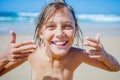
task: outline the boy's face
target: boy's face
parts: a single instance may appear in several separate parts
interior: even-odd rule
[[[67,54],[68,51],[71,47],[73,43],[74,38],[76,30],[75,27],[75,23],[72,15],[69,11],[65,10],[61,10],[63,11],[58,11],[53,15],[48,20],[43,26],[41,33],[40,31],[40,36],[43,40],[43,42],[47,48],[48,51],[52,53],[52,55],[59,56],[65,56],[63,55]]]

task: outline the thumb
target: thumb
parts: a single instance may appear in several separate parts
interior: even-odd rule
[[[96,40],[100,41],[100,37],[101,35],[102,34],[98,33],[95,38]]]
[[[12,31],[10,31],[10,36],[11,38],[10,43],[15,43],[16,41],[16,33]]]

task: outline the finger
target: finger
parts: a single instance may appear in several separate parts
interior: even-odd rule
[[[29,53],[25,53],[27,54],[22,54],[18,57],[21,58],[27,57],[31,54]]]
[[[25,58],[20,58],[16,59],[16,62],[21,61],[26,61],[27,59],[27,57],[23,57]]]
[[[33,40],[29,41],[27,41],[18,43],[13,47],[18,48],[19,48],[19,47],[31,44],[34,44]]]
[[[96,43],[90,42],[85,42],[84,45],[85,46],[94,47],[95,49],[98,45]]]
[[[36,50],[32,49],[30,50],[23,51],[19,54],[30,54],[34,52]]]
[[[14,54],[13,59],[24,58],[29,56],[31,54],[29,53],[25,53],[27,54],[23,54],[15,55]]]
[[[11,38],[10,43],[15,43],[16,41],[16,33],[12,31],[10,31],[10,34]]]
[[[83,44],[85,45],[83,46],[87,46],[97,49],[95,50],[100,50],[101,48],[102,47],[98,44],[91,42],[87,42]]]
[[[90,58],[100,58],[102,56],[98,55],[89,55]]]
[[[18,62],[22,61],[22,62],[27,60],[27,57],[22,57],[24,58],[18,58],[10,60],[14,62]]]
[[[101,34],[99,33],[98,33],[95,38],[98,42],[100,42],[100,38]]]
[[[99,54],[99,53],[98,49],[97,51],[93,49],[92,49],[88,51],[90,52],[88,53],[93,54]]]
[[[88,41],[93,42],[97,44],[98,44],[98,40],[94,38],[88,37],[84,38]]]
[[[101,57],[101,56],[98,51],[92,49],[91,51],[90,49],[88,55],[89,53],[89,57],[93,58],[97,58]]]
[[[101,42],[100,41],[100,37],[101,35],[102,34],[98,33],[95,38],[87,37],[85,39],[92,42],[97,43]]]
[[[35,50],[37,46],[35,45],[26,45],[28,46],[24,46],[17,48],[14,52],[14,54],[18,54],[24,51],[31,50]]]

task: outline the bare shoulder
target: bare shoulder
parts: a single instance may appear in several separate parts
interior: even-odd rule
[[[97,60],[95,59],[90,58],[88,52],[87,54],[85,49],[84,49],[73,47],[71,48],[72,56],[74,56],[75,59],[83,62],[87,62]]]
[[[73,59],[78,62],[82,62],[87,56],[85,53],[85,50],[80,48],[72,47],[70,50],[71,56],[72,54],[72,59]]]
[[[71,63],[72,65],[72,70],[75,70],[83,61],[85,57],[84,50],[84,49],[73,47],[71,47],[69,54],[71,54],[69,58],[70,65]]]
[[[74,47],[73,46],[70,50],[70,51],[72,54],[72,55],[76,57],[76,56],[80,57],[85,56],[84,52],[85,54],[85,50],[80,48]]]

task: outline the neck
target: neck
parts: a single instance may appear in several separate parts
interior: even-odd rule
[[[60,62],[65,60],[71,53],[70,50],[64,55],[62,56],[56,55],[49,50],[46,50],[48,49],[44,46],[42,46],[38,49],[40,49],[40,53],[45,56],[48,60],[49,62],[53,63],[55,61],[60,61]]]

